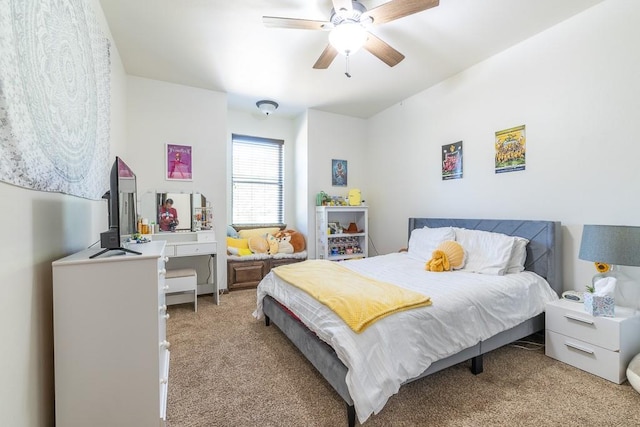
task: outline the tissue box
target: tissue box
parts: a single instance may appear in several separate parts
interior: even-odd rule
[[[584,305],[585,311],[594,316],[614,317],[614,309],[615,307],[614,298],[610,296],[597,296],[589,292],[584,292]]]

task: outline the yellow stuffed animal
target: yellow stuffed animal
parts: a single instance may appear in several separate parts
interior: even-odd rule
[[[433,251],[431,259],[425,264],[425,270],[435,272],[449,271],[453,269],[458,269],[464,267],[465,255],[463,247],[457,242],[448,240],[443,242]]]
[[[273,235],[268,233],[267,237],[267,241],[269,246],[269,251],[267,252],[271,255],[275,255],[278,252],[279,248],[279,244],[278,239]]]
[[[227,252],[231,255],[235,255],[239,256],[250,255],[253,253],[249,248],[247,239],[243,239],[227,237]]]
[[[253,236],[248,239],[248,246],[252,253],[257,254],[266,254],[269,250],[269,245],[265,237],[261,236]]]

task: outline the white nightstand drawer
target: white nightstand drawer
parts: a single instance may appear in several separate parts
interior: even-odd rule
[[[594,344],[598,346],[609,350],[616,351],[620,350],[620,319],[615,318],[595,317],[582,310],[582,304],[568,301],[546,305],[546,329],[564,335],[583,341]]]
[[[583,370],[619,384],[626,380],[626,371],[627,363],[621,363],[619,352],[611,351],[595,345],[548,330],[546,330],[546,341],[545,354],[550,357],[571,365]]]

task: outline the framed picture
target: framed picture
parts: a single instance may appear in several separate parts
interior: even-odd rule
[[[347,160],[340,160],[332,159],[332,186],[347,186],[347,175],[348,177]]]
[[[340,234],[342,231],[340,226],[339,223],[335,222],[329,222],[327,225],[329,229],[330,234]]]
[[[525,170],[526,164],[526,148],[525,125],[520,126],[496,132],[495,147],[495,174],[501,173]]]
[[[176,180],[189,181],[193,180],[192,161],[192,147],[186,145],[166,144],[165,171],[165,180]]]
[[[442,145],[442,180],[459,179],[463,177],[463,145],[462,140],[453,144]]]

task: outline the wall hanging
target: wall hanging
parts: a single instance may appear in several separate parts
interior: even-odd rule
[[[60,192],[93,199],[100,199],[108,187],[110,104],[110,72],[109,39],[104,36],[90,6],[82,0],[10,0],[0,2],[0,180],[12,184],[41,191]]]

